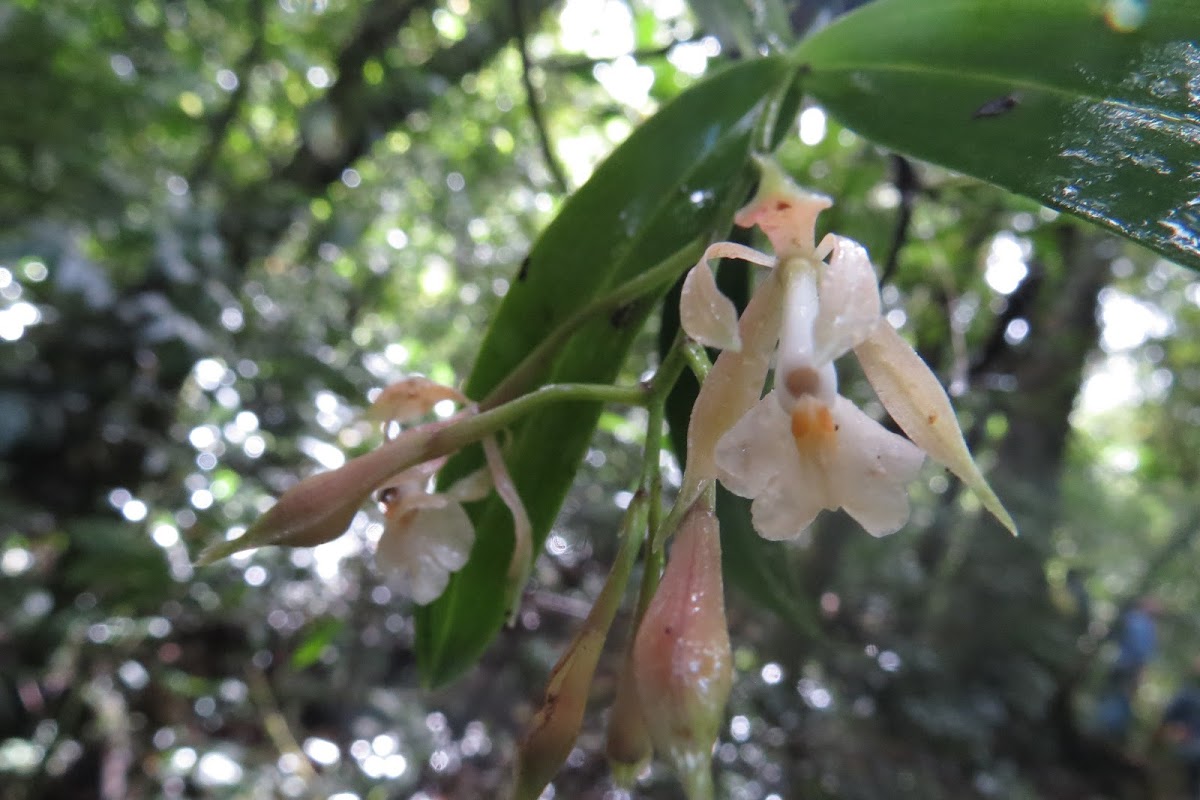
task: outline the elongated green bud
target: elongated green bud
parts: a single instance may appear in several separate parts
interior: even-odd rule
[[[641,709],[635,682],[632,650],[626,659],[618,681],[616,695],[609,713],[606,740],[606,752],[613,780],[618,787],[631,790],[637,777],[649,761],[653,753],[649,732]]]
[[[614,564],[605,585],[578,633],[551,672],[542,706],[535,715],[521,743],[517,758],[514,800],[536,800],[561,767],[570,753],[580,730],[595,669],[645,534],[648,509],[648,496],[639,491],[632,500],[624,518],[621,544]]]
[[[643,618],[634,644],[633,659],[638,699],[655,750],[675,767],[690,800],[711,800],[713,795],[711,757],[732,683],[732,653],[725,619],[718,521],[707,498],[702,498],[687,512],[676,535],[661,583]]]
[[[520,746],[516,774],[514,800],[536,800],[561,767],[570,753],[581,727],[591,684],[607,630],[582,630],[552,671],[541,708],[537,711]]]

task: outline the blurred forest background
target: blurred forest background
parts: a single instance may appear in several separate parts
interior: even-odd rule
[[[0,5],[0,604],[0,796],[7,798],[467,798],[500,796],[518,734],[539,701],[547,672],[594,597],[611,562],[617,521],[637,473],[640,415],[606,413],[575,487],[541,555],[519,616],[470,675],[438,691],[422,691],[412,654],[411,609],[370,562],[378,522],[363,515],[349,535],[311,551],[265,548],[198,571],[189,564],[201,545],[244,527],[300,474],[337,464],[378,441],[360,415],[370,391],[411,372],[457,384],[531,240],[603,156],[665,102],[719,66],[792,40],[856,2],[795,2],[789,14],[761,18],[713,0],[285,0],[11,0]],[[879,541],[832,514],[798,542],[730,555],[726,578],[738,677],[715,763],[728,798],[1062,798],[1178,796],[1179,766],[1150,734],[1200,648],[1196,482],[1200,457],[1200,283],[1192,273],[1086,225],[980,183],[880,151],[806,104],[779,158],[802,181],[837,198],[821,224],[867,244],[882,274],[888,312],[949,386],[974,449],[1023,528],[1018,540],[983,522],[956,482],[928,467],[907,528]],[[1160,602],[1157,645],[1136,695],[1134,725],[1123,743],[1095,730],[1122,613],[1148,594]],[[615,799],[602,757],[603,714],[595,710],[553,796]],[[679,798],[672,779],[657,767],[641,780],[638,797]],[[654,362],[655,322],[625,369],[631,382]],[[601,665],[592,706],[607,707],[617,653]],[[846,374],[847,394],[868,399],[865,384]]]

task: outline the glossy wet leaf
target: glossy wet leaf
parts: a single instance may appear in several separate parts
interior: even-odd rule
[[[1106,227],[1189,267],[1200,269],[1200,15],[1193,0],[1152,0],[1141,23],[1123,31],[1104,14],[1110,4],[1097,0],[876,0],[801,43],[796,54],[809,71],[804,87],[844,124],[876,142],[991,182]]]
[[[635,131],[565,204],[518,271],[484,341],[464,391],[475,400],[483,398],[564,319],[591,300],[674,254],[679,258],[680,274],[696,259],[712,228],[728,221],[745,188],[747,155],[764,100],[788,77],[788,67],[777,60],[759,60],[735,66],[692,87]],[[471,509],[477,528],[477,541],[470,563],[454,577],[445,595],[417,614],[417,653],[425,681],[440,684],[470,668],[503,623],[506,601],[505,577],[512,548],[512,522],[507,509],[495,497]],[[571,483],[601,411],[597,405],[580,404],[551,408],[514,429],[504,455],[532,520],[535,548],[539,548]],[[633,340],[657,298],[652,298],[582,326],[535,382],[608,381],[614,380]],[[447,483],[479,466],[479,453],[469,451],[449,464],[441,479]]]

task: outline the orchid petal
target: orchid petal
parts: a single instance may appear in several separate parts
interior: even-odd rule
[[[380,487],[380,492],[384,493],[391,489],[391,495],[396,499],[426,492],[430,481],[447,461],[448,457],[442,457],[418,464],[393,475]],[[385,502],[395,502],[395,500],[388,500]]]
[[[758,401],[778,337],[783,294],[778,271],[772,271],[755,292],[739,320],[739,331],[743,346],[739,352],[726,351],[721,354],[701,386],[692,411],[688,432],[687,460],[682,492],[695,492],[702,484],[716,476],[715,452],[719,439]]]
[[[752,509],[754,528],[765,538],[775,540],[793,538],[809,526],[820,511],[842,507],[872,535],[882,535],[899,529],[909,516],[906,486],[916,475],[925,455],[908,440],[889,432],[843,397],[835,397],[832,413],[836,436],[827,446],[819,445],[810,450],[798,448],[791,431],[791,419],[774,396],[765,397],[722,438],[716,454],[720,480],[732,493],[754,498]]]
[[[924,453],[910,441],[888,431],[844,397],[839,396],[835,402],[832,414],[837,430],[837,454],[831,466],[829,480],[837,503],[867,531],[873,535],[880,536],[894,532],[904,525],[910,515],[907,486],[916,476],[924,460]]]
[[[760,168],[761,178],[757,193],[750,203],[734,215],[736,224],[743,227],[759,226],[770,241],[777,257],[781,261],[798,256],[811,257],[814,250],[816,219],[820,212],[832,206],[832,200],[827,196],[798,188],[773,160],[761,157],[756,159]]]
[[[848,238],[836,236],[830,265],[822,267],[819,290],[820,308],[814,328],[817,363],[838,359],[866,339],[881,319],[881,304],[876,275],[865,248]]]
[[[680,323],[683,329],[690,337],[706,347],[735,351],[741,350],[736,306],[717,287],[712,270],[704,263],[698,263],[688,272],[683,285],[680,300]]]
[[[470,519],[461,505],[450,501],[442,508],[425,510],[418,514],[420,529],[425,542],[424,557],[441,568],[453,572],[459,570],[467,563],[475,537],[473,526]]]
[[[889,324],[877,325],[873,334],[854,349],[864,373],[892,418],[917,446],[960,478],[979,498],[984,507],[1013,534],[1018,534],[1015,523],[985,479],[969,452],[948,397],[940,383],[922,359]]]
[[[733,242],[717,242],[710,245],[705,251],[699,263],[709,263],[716,259],[729,259],[745,261],[758,266],[773,267],[777,262],[776,258],[751,247]]]
[[[440,497],[441,505],[435,505],[438,496],[426,496],[416,509],[408,509],[396,515],[389,514],[389,521],[376,549],[377,561],[399,572],[405,589],[418,604],[428,604],[440,596],[448,583],[449,574],[462,568],[467,562],[474,539],[474,532],[470,519],[460,504]]]
[[[777,485],[755,498],[751,507],[752,525],[763,539],[774,541],[794,539],[812,524],[816,517],[825,507],[819,496],[821,492],[816,484],[801,484],[791,486]]]
[[[837,245],[837,240],[841,237],[831,233],[824,236],[816,248],[813,257],[818,261],[824,261],[833,251]]]
[[[685,279],[680,302],[681,325],[687,334],[705,346],[726,350],[740,351],[741,345],[736,307],[718,288],[708,263],[715,259],[738,259],[757,265],[771,267],[776,263],[774,258],[747,246],[730,242],[718,242],[709,246]]]
[[[368,418],[374,421],[406,423],[419,418],[429,413],[437,403],[448,400],[460,405],[467,405],[470,401],[456,389],[435,382],[422,376],[412,376],[392,384],[385,388],[378,396],[367,411]]]
[[[510,561],[508,573],[511,588],[518,596],[527,579],[533,559],[532,525],[517,489],[508,471],[495,436],[488,436],[483,441],[483,448],[488,469],[497,493],[509,510],[513,518],[514,549]]]
[[[449,497],[460,502],[469,502],[481,500],[488,496],[494,486],[491,474],[485,466],[473,472],[452,484],[444,493]]]
[[[770,484],[778,481],[781,465],[789,464],[794,459],[795,448],[792,438],[787,434],[790,424],[788,415],[773,395],[769,394],[752,407],[718,442],[715,455],[717,475],[728,490],[742,497],[755,497],[767,489]]]
[[[720,441],[717,452],[718,476],[727,489],[741,496],[754,498],[751,510],[754,529],[768,540],[792,539],[808,527],[822,509],[835,507],[820,469],[811,459],[801,457],[790,431],[790,419],[774,392],[760,400]]]
[[[400,583],[401,592],[408,595],[417,605],[427,605],[442,595],[448,585],[450,574],[444,570],[437,570],[424,567],[416,571],[406,574]]]

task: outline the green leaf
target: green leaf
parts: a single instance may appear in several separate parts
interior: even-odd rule
[[[1200,18],[1194,0],[1159,0],[1138,4],[1082,0],[875,0],[801,43],[795,54],[808,71],[804,86],[841,122],[878,143],[986,180],[1106,227],[1187,266],[1200,270],[1200,45]],[[1106,8],[1145,6],[1148,16],[1131,30],[1119,31],[1105,17]]]
[[[470,398],[484,398],[561,322],[592,300],[673,255],[680,259],[680,271],[697,258],[708,234],[732,215],[729,194],[742,188],[748,153],[766,99],[789,75],[790,66],[778,59],[763,59],[736,65],[691,87],[633,133],[568,201],[539,239],[518,272],[484,340],[465,389]],[[503,623],[506,601],[506,574],[512,550],[512,522],[508,511],[496,497],[470,508],[478,536],[469,564],[453,578],[444,596],[417,613],[417,656],[425,682],[443,684],[472,666]],[[596,404],[555,407],[514,428],[504,456],[533,523],[535,548],[540,548],[583,456],[601,410]],[[617,375],[632,342],[658,298],[649,298],[608,317],[586,324],[569,340],[539,382],[611,382]],[[478,467],[482,460],[476,449],[451,460],[440,479],[447,484]]]
[[[304,669],[314,664],[319,660],[326,649],[342,631],[345,626],[344,621],[333,617],[329,617],[316,622],[306,634],[302,642],[292,654],[291,663],[294,669]]]

